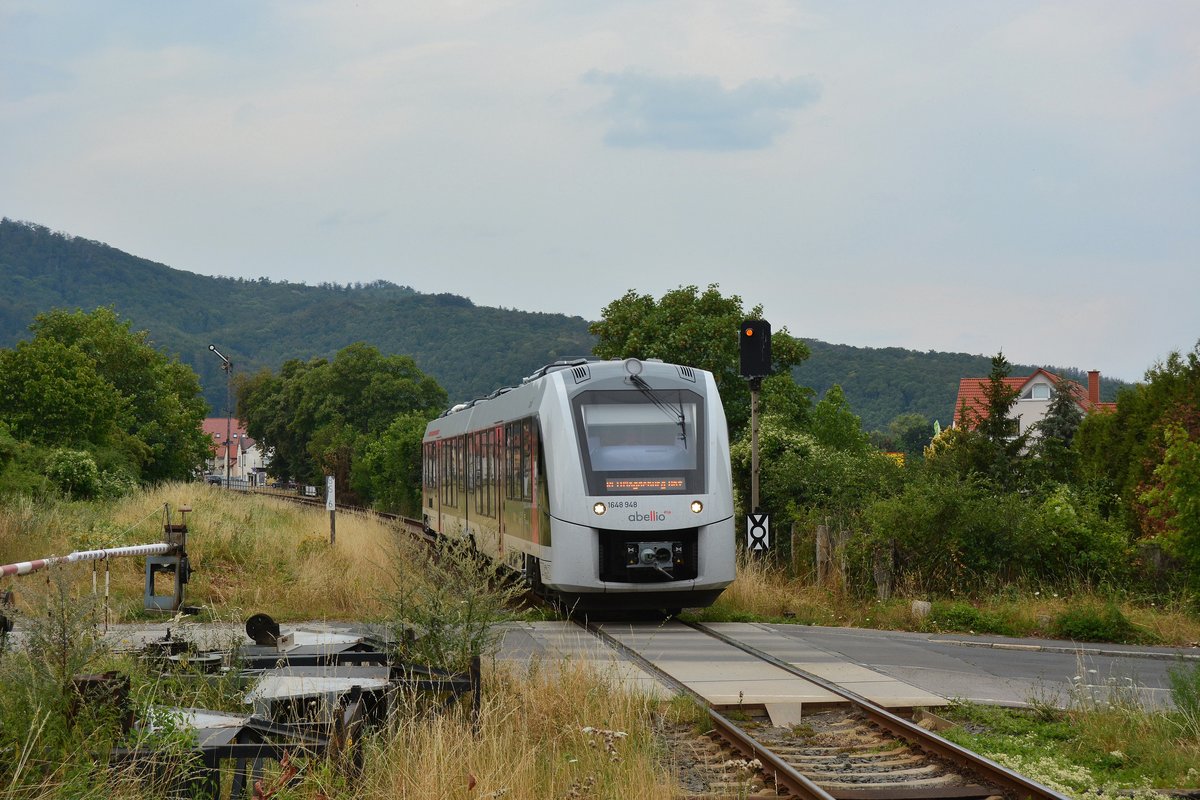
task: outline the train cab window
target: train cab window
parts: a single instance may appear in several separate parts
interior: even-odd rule
[[[573,398],[575,424],[589,493],[595,495],[651,493],[704,492],[704,399],[689,389],[585,391]]]

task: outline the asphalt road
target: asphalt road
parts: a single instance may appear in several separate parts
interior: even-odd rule
[[[1033,639],[913,633],[794,625],[766,625],[770,629],[947,698],[1010,705],[1049,703],[1063,707],[1071,702],[1131,698],[1150,708],[1170,705],[1168,670],[1174,667],[1200,668],[1200,648],[1152,648]]]

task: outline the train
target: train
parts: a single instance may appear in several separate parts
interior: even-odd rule
[[[533,591],[572,611],[658,611],[670,614],[712,604],[735,577],[734,511],[727,425],[715,381],[708,371],[651,359],[573,359],[546,365],[516,385],[454,407],[428,424],[422,442],[422,514],[426,529],[441,536],[466,538],[483,553],[522,573]]]

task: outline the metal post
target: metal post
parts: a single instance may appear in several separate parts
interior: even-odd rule
[[[226,374],[227,391],[226,397],[227,427],[225,444],[226,448],[224,484],[225,488],[229,488],[230,473],[231,443],[232,393],[231,395],[232,362],[216,349],[215,345],[209,344],[209,350],[215,353],[222,361],[222,368]]]
[[[759,508],[759,394],[761,386],[761,378],[751,378],[750,382],[751,396],[751,439],[752,457],[751,494],[750,513],[757,513]]]
[[[336,495],[335,478],[331,475],[326,475],[326,507],[330,515],[330,545],[333,546],[336,542]]]

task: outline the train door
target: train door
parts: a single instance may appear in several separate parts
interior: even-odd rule
[[[440,521],[439,517],[440,505],[438,477],[438,441],[424,443],[423,448],[422,481],[422,513],[424,525],[431,530],[440,530]]]
[[[498,426],[482,432],[486,454],[485,460],[487,472],[485,477],[487,485],[489,516],[493,517],[496,552],[499,558],[503,558],[504,550],[503,516],[499,511],[499,502],[501,485],[500,478],[500,442],[502,435],[502,428]]]

